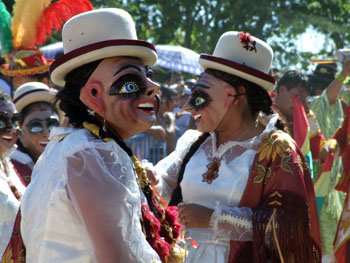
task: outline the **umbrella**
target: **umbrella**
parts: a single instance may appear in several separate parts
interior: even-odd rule
[[[51,44],[41,47],[40,50],[43,51],[44,55],[46,59],[54,59],[57,54],[61,52],[63,52],[63,43],[61,42],[57,42],[52,44]]]
[[[155,65],[166,68],[185,72],[198,75],[203,72],[203,68],[198,64],[199,54],[189,49],[180,46],[164,45],[155,45],[158,55],[158,59]],[[63,51],[63,46],[62,42],[57,42],[40,48],[44,53],[44,54],[47,59],[51,59],[55,58],[56,54]]]
[[[198,75],[203,72],[203,68],[198,64],[199,54],[189,49],[180,46],[164,45],[156,45],[155,47],[157,51],[158,59],[155,66],[165,67],[164,68],[176,70],[185,72]]]

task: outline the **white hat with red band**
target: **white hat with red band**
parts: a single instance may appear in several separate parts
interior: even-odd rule
[[[156,49],[152,44],[142,40],[137,39],[136,31],[134,22],[129,13],[121,9],[113,8],[107,8],[90,11],[80,14],[67,21],[63,28],[62,33],[64,55],[55,61],[50,68],[52,81],[59,86],[65,86],[65,76],[73,70],[85,64],[104,58],[120,56],[126,56],[139,58],[146,65],[153,66],[157,59]]]
[[[260,86],[269,92],[273,90],[275,82],[274,78],[269,73],[273,57],[273,52],[270,46],[265,42],[257,38],[252,36],[248,33],[234,31],[230,31],[223,34],[220,38],[215,48],[213,55],[205,54],[200,54],[199,63],[203,68],[207,69],[209,68],[219,70],[227,73],[232,74],[252,82]]]

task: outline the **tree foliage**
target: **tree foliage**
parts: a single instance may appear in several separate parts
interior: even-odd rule
[[[212,53],[218,39],[222,33],[232,30],[248,32],[268,42],[274,50],[275,54],[274,65],[284,70],[298,64],[305,70],[310,63],[312,55],[320,58],[334,56],[336,50],[331,50],[326,47],[317,54],[313,54],[309,52],[300,52],[295,45],[296,37],[304,32],[309,27],[325,35],[329,42],[333,42],[336,49],[350,46],[350,0],[321,0],[317,1],[307,0],[217,0],[213,1],[207,0],[178,0],[174,1],[164,0],[91,0],[95,8],[106,7],[119,7],[128,11],[135,18],[139,38],[149,40],[156,44],[166,44],[181,45],[201,53]],[[14,0],[3,0],[10,12]]]
[[[346,47],[350,42],[350,27],[349,22],[350,4],[349,0],[323,0],[319,1],[301,0],[284,1],[280,0],[237,0],[233,1],[225,0],[210,1],[206,0],[179,0],[175,1],[155,0],[125,0],[114,5],[123,8],[130,12],[136,21],[139,38],[147,39],[157,44],[168,44],[181,45],[201,53],[210,53],[214,50],[216,42],[222,33],[232,30],[249,32],[253,35],[265,40],[272,46],[275,52],[274,66],[278,67],[283,71],[298,63],[304,70],[311,64],[311,58],[316,56],[320,58],[334,56],[336,50],[323,49],[317,54],[298,51],[295,42],[297,36],[304,33],[309,26],[326,36],[326,38],[334,42],[336,49]]]

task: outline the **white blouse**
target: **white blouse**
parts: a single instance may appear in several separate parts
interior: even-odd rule
[[[5,173],[2,167],[0,170],[0,260],[4,252],[7,247],[12,235],[14,224],[19,207],[20,203],[15,196],[9,186],[9,183],[13,184],[17,189],[21,196],[25,191],[25,187],[19,178],[13,166],[8,157],[3,161],[6,162],[8,167],[8,174]]]
[[[213,133],[202,143],[187,164],[181,184],[183,203],[191,203],[201,205],[215,210],[211,218],[211,227],[207,229],[188,229],[186,234],[199,244],[197,250],[189,244],[189,252],[186,262],[227,262],[230,249],[230,240],[248,241],[252,239],[252,210],[247,207],[238,207],[247,184],[255,155],[259,145],[263,138],[273,130],[278,117],[277,115],[273,115],[269,118],[269,122],[262,134],[258,136],[242,142],[229,141],[223,145],[217,150],[212,146],[216,144],[215,134]],[[156,188],[168,202],[170,199],[172,190],[175,188],[178,174],[183,159],[189,150],[190,146],[198,139],[200,132],[189,130],[179,139],[175,151],[166,158],[161,161],[154,167],[154,171],[160,181]],[[221,160],[221,164],[218,171],[219,176],[209,184],[203,181],[203,174],[208,170],[207,165],[212,162],[213,158],[220,151],[222,151]]]
[[[46,262],[51,263],[126,262],[160,262],[159,257],[146,240],[141,228],[140,219],[141,211],[140,202],[144,197],[135,178],[131,158],[114,142],[103,142],[83,129],[56,128],[51,131],[50,142],[34,167],[32,181],[22,199],[21,207],[22,211],[22,220],[21,224],[23,240],[25,244],[27,254],[26,259],[28,263],[39,263]]]

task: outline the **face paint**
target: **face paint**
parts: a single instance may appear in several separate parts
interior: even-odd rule
[[[59,126],[59,121],[56,119],[49,119],[51,118],[44,120],[35,119],[31,121],[26,125],[31,134],[35,134],[42,133],[44,129],[44,126],[45,124],[50,133],[52,129]]]
[[[122,138],[126,139],[134,135],[142,132],[151,127],[155,121],[157,112],[159,105],[159,101],[156,94],[159,90],[159,85],[151,80],[153,76],[151,68],[146,66],[138,59],[127,57],[114,57],[105,59],[101,62],[92,75],[93,79],[103,84],[103,91],[100,98],[103,100],[104,114],[107,126]]]
[[[146,83],[139,75],[135,74],[126,74],[117,79],[112,85],[110,91],[109,90],[109,95],[121,95],[122,98],[125,99],[131,98],[136,96],[145,92],[146,88],[147,88]]]
[[[192,94],[189,104],[196,110],[202,109],[208,106],[212,100],[210,96],[205,92],[203,91],[197,90]]]
[[[16,113],[11,119],[7,114],[0,112],[0,134],[4,134],[5,133],[9,131],[7,130],[19,130],[19,127],[18,116]]]
[[[17,140],[18,136],[19,127],[18,124],[18,115],[14,105],[13,104],[9,102],[1,101],[0,104],[0,156],[2,156],[7,152],[12,149]]]

